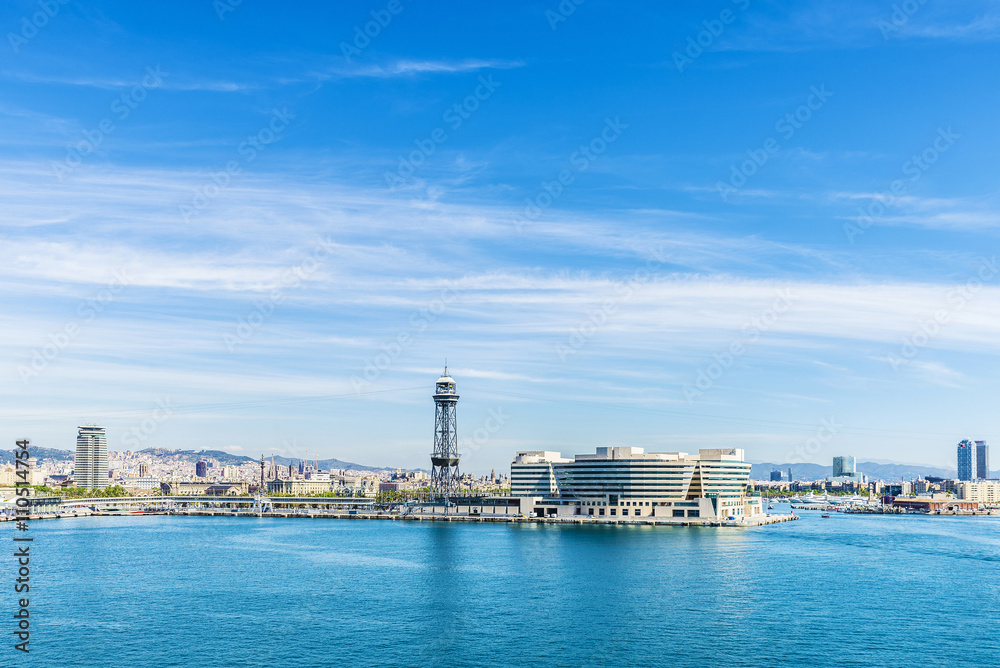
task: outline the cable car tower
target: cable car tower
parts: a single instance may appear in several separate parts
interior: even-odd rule
[[[433,397],[435,404],[435,417],[434,450],[431,456],[432,467],[431,476],[431,493],[437,499],[443,499],[447,509],[450,497],[457,492],[459,480],[459,458],[457,435],[457,403],[460,397],[456,393],[455,382],[448,374],[446,365],[444,374],[437,380]]]

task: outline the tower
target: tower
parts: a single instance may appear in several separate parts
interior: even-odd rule
[[[102,489],[108,487],[108,461],[106,433],[105,428],[93,425],[79,426],[74,468],[74,477],[76,486],[92,489]]]
[[[972,481],[975,477],[975,468],[974,445],[972,441],[965,439],[960,442],[957,447],[957,478],[962,481]]]
[[[457,404],[459,397],[456,393],[455,382],[448,374],[446,365],[443,375],[437,380],[433,397],[435,404],[435,417],[434,450],[431,456],[432,467],[431,478],[431,490],[434,497],[443,498],[447,507],[449,497],[457,491],[459,476],[459,457],[457,437]]]
[[[985,480],[990,478],[989,463],[989,447],[985,441],[975,441],[976,447],[976,478]]]

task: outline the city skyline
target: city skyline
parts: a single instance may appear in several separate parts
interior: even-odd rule
[[[458,36],[434,9],[407,3],[365,41],[357,36],[382,8],[356,2],[275,17],[242,4],[180,3],[137,11],[117,3],[95,3],[91,12],[67,4],[29,37],[19,27],[39,6],[18,0],[1,10],[12,33],[0,73],[5,210],[0,218],[5,364],[0,380],[4,437],[69,450],[76,425],[100,421],[114,450],[154,447],[219,449],[250,456],[272,451],[422,469],[433,447],[433,384],[446,358],[463,395],[457,423],[463,471],[504,470],[517,450],[587,451],[611,445],[673,452],[732,446],[754,461],[827,463],[837,453],[954,468],[958,440],[996,440],[1000,429],[991,400],[999,387],[988,371],[1000,315],[1000,275],[992,252],[997,237],[995,87],[985,84],[976,64],[993,58],[1000,31],[992,3],[925,4],[899,20],[885,4],[774,3],[763,11],[739,1],[631,15],[588,2],[566,17],[552,4],[452,6],[468,25]],[[599,28],[606,43],[580,50],[579,38]]]

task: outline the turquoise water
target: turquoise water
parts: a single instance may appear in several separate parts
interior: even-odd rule
[[[820,516],[807,513],[801,521],[752,529],[531,525],[174,517],[111,517],[33,522],[31,657],[2,648],[0,665],[61,666],[607,666],[1000,665],[1000,518]],[[13,611],[11,586],[4,583],[4,610]],[[12,523],[0,527],[9,542]],[[12,582],[12,558],[3,569]]]

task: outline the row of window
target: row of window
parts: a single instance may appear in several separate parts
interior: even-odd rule
[[[610,516],[617,516],[617,510],[621,510],[621,516],[629,516],[631,511],[633,516],[639,517],[643,515],[643,508],[609,508]],[[602,507],[596,509],[592,507],[588,509],[588,516],[594,516],[597,510],[596,516],[605,516],[606,509]],[[700,511],[696,509],[687,510],[687,517],[695,518],[700,517]],[[671,512],[673,517],[685,517],[685,509],[675,509]],[[582,514],[582,508],[578,507],[575,510],[577,515]]]

